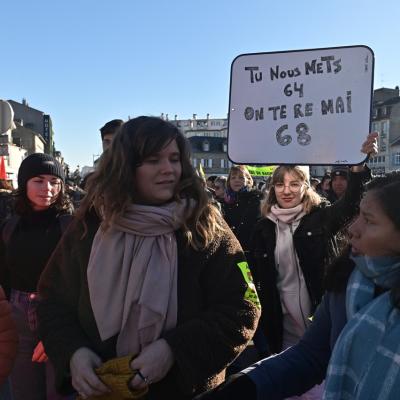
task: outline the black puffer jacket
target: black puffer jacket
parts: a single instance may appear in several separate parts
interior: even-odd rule
[[[245,192],[239,192],[236,202],[232,204],[222,203],[222,209],[225,220],[239,241],[244,251],[247,252],[249,248],[250,238],[256,223],[260,217],[260,202],[262,197],[262,193],[256,190]]]
[[[324,266],[338,254],[337,233],[342,228],[356,215],[363,190],[363,182],[370,178],[369,170],[364,172],[351,174],[348,188],[344,196],[332,205],[328,202],[323,202],[302,218],[293,236],[294,245],[312,304],[313,312],[321,300],[323,289]],[[257,224],[253,233],[248,258],[262,306],[262,312],[259,327],[266,337],[270,353],[278,353],[282,350],[283,328],[283,319],[280,296],[277,286],[277,273],[274,252],[275,254],[276,238],[275,223],[269,219],[263,218]]]

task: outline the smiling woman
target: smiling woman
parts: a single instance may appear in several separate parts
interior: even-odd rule
[[[54,374],[51,363],[47,361],[47,356],[38,335],[36,310],[37,306],[37,286],[40,275],[58,242],[61,236],[61,226],[65,227],[71,218],[69,214],[71,209],[68,197],[64,192],[64,172],[62,166],[52,156],[45,154],[37,153],[29,156],[22,162],[18,172],[18,190],[16,194],[16,211],[17,215],[12,217],[2,225],[0,236],[0,283],[9,295],[12,308],[13,317],[17,324],[19,337],[19,348],[14,368],[11,375],[11,381],[14,400],[31,399],[42,399],[48,396],[55,399],[62,398],[55,393]]]
[[[39,310],[41,333],[50,358],[56,366],[58,388],[66,392],[76,390],[82,399],[111,392],[115,399],[147,396],[155,400],[167,398],[190,399],[193,394],[214,386],[224,379],[226,366],[242,351],[253,334],[259,315],[259,305],[242,249],[215,206],[210,203],[202,182],[191,165],[188,141],[174,125],[159,118],[139,117],[122,124],[110,147],[104,154],[97,169],[88,182],[87,195],[79,209],[76,223],[69,230],[41,278],[39,289],[42,300]],[[116,375],[115,380],[103,380],[110,368]],[[117,397],[122,389],[126,395]]]

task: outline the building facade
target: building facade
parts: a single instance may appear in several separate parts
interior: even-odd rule
[[[0,156],[3,156],[5,162],[7,178],[13,182],[14,187],[17,187],[17,175],[20,164],[25,157],[33,153],[46,153],[55,156],[64,165],[64,161],[60,151],[55,151],[54,140],[54,133],[52,127],[52,122],[50,116],[29,106],[24,98],[21,104],[12,100],[7,101],[12,108],[14,124],[12,128],[0,135]]]
[[[400,169],[400,105],[399,88],[397,85],[394,89],[385,88],[378,89],[374,91],[374,95],[372,121],[372,131],[379,131],[379,153],[370,159],[368,164],[374,174],[383,174],[395,170]]]
[[[192,119],[178,120],[176,115],[174,119],[168,121],[177,126],[184,134],[188,139],[191,145],[192,153],[192,164],[197,170],[201,166],[204,172],[207,176],[212,175],[227,175],[232,164],[228,158],[227,151],[227,135],[228,119],[211,119],[208,113],[205,119],[198,118],[194,113]],[[161,114],[161,118],[168,120],[168,115]]]
[[[32,131],[41,136],[44,140],[45,144],[44,148],[44,152],[51,155],[54,155],[54,132],[52,126],[52,121],[49,115],[39,110],[33,108],[29,106],[25,99],[23,99],[21,104],[12,100],[8,100],[14,111],[14,121],[20,125]]]

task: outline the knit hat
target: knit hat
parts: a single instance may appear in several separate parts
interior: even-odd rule
[[[47,154],[41,153],[34,153],[25,158],[22,162],[19,168],[18,175],[18,186],[20,190],[25,190],[27,181],[32,178],[39,175],[53,175],[61,179],[64,184],[65,180],[65,176],[63,168],[59,162],[53,157]]]

